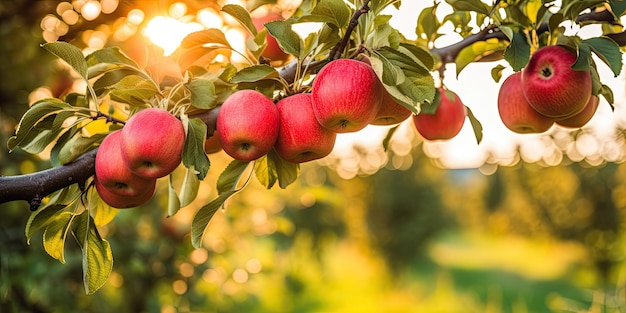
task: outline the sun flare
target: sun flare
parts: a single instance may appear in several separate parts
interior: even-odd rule
[[[149,38],[156,45],[164,49],[164,55],[170,55],[176,50],[186,36],[190,33],[204,29],[201,24],[193,22],[186,23],[170,17],[156,16],[149,21],[143,31],[145,36]]]

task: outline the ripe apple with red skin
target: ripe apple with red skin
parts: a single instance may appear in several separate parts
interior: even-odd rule
[[[96,178],[94,184],[97,192],[101,199],[108,205],[114,208],[123,209],[128,208],[132,208],[137,207],[146,203],[151,199],[154,193],[155,188],[155,184],[152,185],[151,189],[145,189],[140,193],[132,196],[126,195],[122,195],[115,193],[115,189],[111,189],[106,187]]]
[[[531,57],[527,65],[522,71],[522,84],[524,94],[530,104],[537,112],[548,117],[556,118],[565,118],[576,114],[582,111],[591,96],[592,86],[592,80],[589,70],[575,70],[571,67],[576,61],[577,57],[575,52],[563,46],[546,46],[537,50]]]
[[[333,150],[336,138],[336,133],[320,125],[314,115],[312,105],[312,98],[311,94],[296,94],[282,99],[276,104],[280,118],[280,126],[277,140],[275,146],[276,152],[284,159],[290,162],[297,163],[301,163],[325,157]]]
[[[251,161],[259,158],[267,154],[273,147],[276,141],[279,130],[279,115],[275,104],[267,97],[258,91],[252,90],[241,90],[232,94],[225,100],[220,109],[217,119],[217,133],[222,143],[223,150],[229,155],[235,159],[242,161]]]
[[[434,114],[421,113],[413,117],[414,124],[418,132],[424,139],[432,141],[437,140],[447,140],[456,136],[461,130],[466,118],[466,109],[458,95],[451,91],[443,88],[438,88],[439,98],[439,105]]]
[[[392,125],[397,124],[407,119],[412,113],[411,111],[394,100],[386,90],[383,92],[383,96],[380,108],[375,118],[370,124],[375,125]]]
[[[592,95],[587,104],[583,110],[577,114],[568,118],[563,119],[555,121],[557,125],[569,128],[578,128],[582,127],[589,122],[596,112],[599,105],[599,100],[600,100],[598,96]]]
[[[266,41],[267,45],[262,53],[262,56],[273,61],[284,61],[288,59],[289,55],[282,50],[279,45],[276,39],[272,35],[268,33],[266,37]],[[257,30],[260,31],[265,28],[263,24],[273,21],[284,20],[283,16],[277,13],[272,12],[265,15],[261,17],[256,17],[252,19],[252,21]]]
[[[138,112],[132,116],[126,123],[122,129],[120,143],[123,158],[128,168],[136,174],[143,177],[150,178],[157,178],[165,176],[171,173],[181,162],[183,149],[185,138],[185,133],[182,122],[165,110],[157,108],[149,108]]]
[[[223,150],[221,142],[219,136],[217,135],[217,131],[214,131],[213,134],[205,139],[204,146],[205,153],[208,154],[216,153]]]
[[[521,72],[516,72],[505,79],[499,90],[497,106],[500,117],[504,125],[513,132],[524,134],[525,133],[541,133],[547,131],[554,123],[553,119],[540,114],[536,110],[531,107],[523,93],[521,79]]]
[[[351,59],[338,59],[328,63],[318,73],[312,85],[313,111],[319,123],[323,126],[337,133],[355,132],[362,129],[374,120],[380,108],[385,90],[371,66],[362,62]]]
[[[156,179],[146,178],[138,176],[128,169],[122,157],[120,142],[121,142],[121,129],[111,133],[104,139],[99,147],[95,160],[95,186],[98,193],[105,203],[113,207],[120,208],[125,208],[138,206],[150,200],[154,192],[156,183]]]

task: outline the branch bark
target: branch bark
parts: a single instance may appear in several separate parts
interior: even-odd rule
[[[97,148],[83,155],[73,162],[69,164],[35,173],[15,176],[0,176],[0,203],[21,200],[29,201],[31,210],[37,209],[44,197],[53,192],[75,183],[84,184],[87,179],[95,174],[95,157]],[[488,27],[475,34],[469,36],[454,44],[444,47],[431,49],[430,52],[440,57],[442,67],[448,63],[453,63],[456,57],[462,49],[474,43],[494,38],[502,40],[508,39],[497,27]],[[615,23],[615,19],[611,12],[592,12],[581,15],[577,20],[582,23],[597,22]],[[211,136],[215,130],[217,117],[220,107],[191,116],[189,118],[198,118],[207,124],[207,135]],[[288,82],[294,81],[298,63],[294,61],[279,69],[279,74]],[[331,60],[341,47],[339,42],[333,54],[329,55],[327,59],[316,61],[309,65],[309,69],[315,72]],[[607,35],[621,46],[626,46],[626,32]],[[548,31],[547,25],[540,25],[538,32]],[[363,9],[367,10],[366,4],[370,1],[366,1]],[[365,12],[355,14],[356,18]]]
[[[38,208],[43,198],[53,192],[75,183],[84,186],[85,181],[90,177],[95,174],[95,159],[97,148],[84,154],[71,163],[61,166],[30,174],[11,176],[0,176],[0,203],[2,203],[19,200],[24,200],[29,202],[32,211]]]

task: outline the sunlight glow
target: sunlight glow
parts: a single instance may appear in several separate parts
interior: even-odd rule
[[[153,43],[164,49],[164,55],[169,55],[175,51],[180,44],[184,37],[193,32],[203,29],[203,27],[199,24],[194,22],[190,23],[185,23],[169,17],[158,16],[151,19],[144,30],[144,35],[148,37]]]

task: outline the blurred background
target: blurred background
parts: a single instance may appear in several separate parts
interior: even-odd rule
[[[210,154],[212,167],[196,201],[167,219],[167,182],[159,182],[156,198],[141,208],[120,211],[112,222],[99,230],[113,247],[114,269],[105,286],[93,296],[84,295],[80,248],[70,239],[66,247],[66,264],[62,264],[45,254],[39,233],[27,244],[24,229],[29,212],[26,202],[0,204],[0,306],[2,312],[512,312],[621,312],[626,310],[626,270],[624,260],[624,215],[626,211],[626,172],[622,120],[624,85],[621,75],[612,81],[617,100],[615,113],[599,113],[590,126],[573,132],[555,128],[543,135],[519,137],[502,130],[495,116],[494,83],[488,72],[475,68],[473,74],[484,78],[483,89],[472,87],[468,76],[446,77],[446,83],[466,101],[485,126],[485,142],[479,146],[464,134],[445,144],[424,143],[407,122],[402,124],[385,152],[380,144],[387,130],[375,127],[340,138],[333,154],[321,161],[303,164],[299,180],[285,190],[277,188],[267,191],[254,180],[212,218],[201,249],[191,248],[190,222],[195,211],[216,196],[214,186],[218,175],[231,159],[223,153]],[[235,47],[246,35],[218,9],[226,3],[246,4],[240,1],[126,1],[110,0],[42,1],[17,0],[0,2],[0,137],[4,145],[30,104],[41,97],[59,96],[82,87],[66,66],[39,47],[41,43],[63,39],[88,52],[114,45],[144,65],[150,48],[170,54],[186,33],[205,28],[222,28]],[[27,174],[50,167],[46,155],[35,156],[2,148],[0,152],[0,175]],[[263,7],[254,13],[260,16],[274,10],[289,18],[300,1],[278,1],[276,5]],[[418,11],[411,0],[411,9],[391,12],[414,29]],[[175,172],[175,179],[182,179],[184,172]]]

